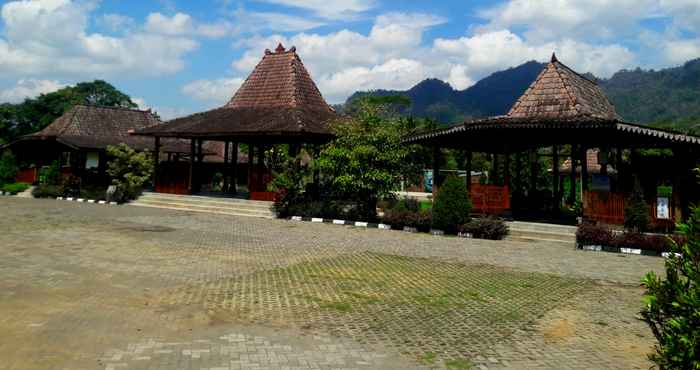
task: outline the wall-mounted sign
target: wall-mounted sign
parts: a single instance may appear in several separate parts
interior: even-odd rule
[[[424,191],[429,193],[432,192],[433,184],[433,171],[431,170],[424,170]]]
[[[659,219],[666,220],[670,219],[670,215],[669,198],[665,197],[657,197],[656,212],[656,218]]]

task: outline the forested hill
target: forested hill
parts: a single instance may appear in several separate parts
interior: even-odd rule
[[[619,114],[627,121],[645,124],[664,122],[670,127],[672,122],[684,127],[692,126],[696,122],[700,122],[700,59],[695,59],[681,66],[657,71],[636,69],[630,71],[624,70],[616,73],[609,79],[599,79],[598,82],[615,106]],[[348,101],[367,95],[404,95],[411,99],[412,105],[407,112],[415,116],[430,117],[442,123],[455,123],[469,117],[482,117],[505,114],[520,95],[524,92],[546,65],[532,61],[516,67],[495,73],[481,80],[474,85],[464,90],[455,90],[448,84],[438,79],[428,79],[405,91],[380,90],[354,93]]]

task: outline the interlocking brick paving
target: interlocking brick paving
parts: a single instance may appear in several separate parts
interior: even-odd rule
[[[649,331],[636,317],[641,305],[640,277],[648,270],[662,271],[663,259],[577,251],[557,245],[483,241],[337,226],[186,213],[124,206],[119,207],[0,197],[0,369],[116,369],[307,368],[412,368],[615,369],[650,368],[644,356],[654,343]],[[228,338],[239,338],[236,351]],[[256,356],[243,356],[242,348]],[[329,359],[323,355],[337,349]]]

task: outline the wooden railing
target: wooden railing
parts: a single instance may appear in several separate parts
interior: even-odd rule
[[[583,215],[585,219],[613,225],[623,225],[625,218],[625,201],[630,196],[626,194],[614,193],[585,192],[583,202]],[[671,210],[671,220],[657,219],[656,208],[654,204],[648,205],[652,224],[659,226],[662,225],[673,225],[675,221],[673,219],[673,210]]]
[[[471,184],[471,198],[474,212],[499,215],[510,209],[510,199],[509,188],[506,186]]]
[[[30,168],[26,169],[23,169],[18,172],[15,179],[18,182],[33,184],[38,181],[38,168]]]

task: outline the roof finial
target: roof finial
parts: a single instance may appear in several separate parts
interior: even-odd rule
[[[555,54],[555,52],[553,52],[551,59],[551,63],[553,63],[558,62],[558,60]]]
[[[275,50],[276,53],[280,53],[285,52],[285,49],[281,42],[280,42]]]

